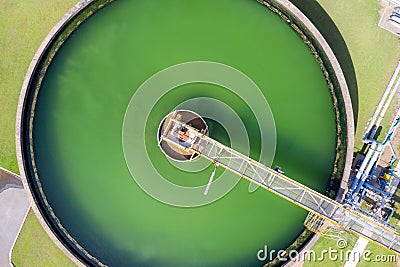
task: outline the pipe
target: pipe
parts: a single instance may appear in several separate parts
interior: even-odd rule
[[[385,198],[382,197],[380,205],[378,206],[375,214],[379,217],[377,218],[384,219],[383,216],[382,212],[384,207],[386,203],[386,202]]]
[[[394,209],[391,207],[387,207],[387,209],[391,210],[391,212],[387,219],[386,218],[386,222],[389,222],[394,213]]]
[[[372,155],[374,152],[377,145],[378,144],[374,141],[371,145],[360,167],[359,171],[358,171],[346,196],[346,202],[351,198],[352,194],[352,193],[356,187],[361,177],[364,172],[365,168],[370,160]]]
[[[389,107],[392,100],[394,96],[397,91],[400,84],[400,78],[396,83],[395,87],[394,88],[391,92],[389,96],[388,100],[382,110],[376,123],[377,126],[379,126],[386,112]]]
[[[358,202],[358,206],[359,206],[362,200],[365,196],[366,194],[366,190],[363,188],[360,195]]]
[[[399,182],[396,187],[396,188],[393,192],[392,197],[396,192],[398,189],[399,191],[400,182]],[[394,179],[394,175],[393,173],[392,178],[389,183],[388,186],[391,186],[391,184]]]
[[[381,203],[380,208],[383,209],[386,203],[386,200],[383,196]]]
[[[378,143],[377,142],[377,147],[366,169],[362,175],[360,180],[355,191],[354,192],[351,199],[351,202],[353,202],[355,198],[358,194],[366,179],[369,175],[371,170],[380,156],[383,148],[382,144]]]
[[[390,194],[384,191],[383,190],[376,187],[366,182],[364,183],[365,187],[366,187],[374,191],[376,191],[387,197],[390,197]]]
[[[364,140],[368,139],[368,136],[372,127],[374,126],[376,119],[381,110],[384,103],[398,75],[400,70],[400,61],[399,61],[394,73],[393,74],[385,91],[371,119],[370,120],[365,132],[363,139]],[[376,132],[376,129],[374,129],[374,132]],[[373,137],[372,135],[371,139]]]
[[[385,138],[384,142],[383,143],[385,144],[391,141],[392,138],[400,123],[400,109],[399,107],[395,116],[396,119],[393,120]]]

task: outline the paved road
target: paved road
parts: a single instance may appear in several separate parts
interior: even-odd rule
[[[30,206],[29,201],[24,190],[22,183],[18,176],[5,170],[0,167],[0,267],[12,266],[11,261],[11,252],[24,221]]]

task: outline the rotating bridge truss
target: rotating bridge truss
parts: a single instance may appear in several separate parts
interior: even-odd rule
[[[175,115],[170,118],[167,126],[161,135],[161,139],[168,143],[171,147],[199,155],[212,162],[217,166],[220,166],[285,199],[310,212],[304,223],[308,229],[319,234],[323,234],[328,229],[334,227],[339,227],[344,230],[363,237],[377,244],[400,255],[400,233],[393,229],[370,217],[352,210],[347,209],[341,204],[262,164],[218,142],[198,131],[194,128],[178,120]],[[178,126],[185,127],[196,136],[192,143],[183,143],[178,140],[174,131]]]

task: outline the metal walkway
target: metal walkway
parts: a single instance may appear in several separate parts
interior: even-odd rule
[[[315,232],[320,233],[330,226],[339,226],[343,229],[363,237],[383,247],[391,250],[400,255],[400,234],[394,230],[369,217],[352,210],[347,209],[341,204],[303,185],[244,155],[224,145],[201,133],[172,116],[167,126],[161,136],[161,139],[177,149],[192,153],[196,153],[218,165],[264,188],[309,211],[310,213],[305,222],[306,227]],[[178,140],[174,131],[177,125],[186,127],[190,132],[195,134],[196,137],[192,143],[183,143]]]

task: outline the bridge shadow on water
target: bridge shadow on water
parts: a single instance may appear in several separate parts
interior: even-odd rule
[[[354,115],[354,119],[355,127],[357,127],[358,109],[359,106],[358,101],[358,88],[356,76],[352,60],[346,44],[339,30],[336,26],[334,22],[323,8],[314,0],[289,0],[294,4],[307,16],[322,34],[330,46],[339,62],[344,74],[349,90],[351,98]]]

